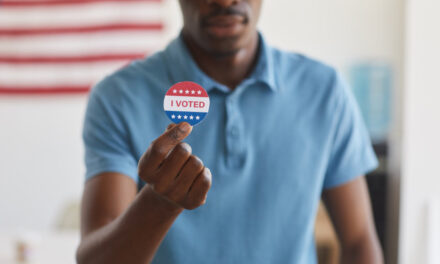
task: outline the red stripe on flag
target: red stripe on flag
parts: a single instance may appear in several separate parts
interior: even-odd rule
[[[82,94],[87,93],[90,89],[91,85],[86,85],[82,86],[68,86],[42,87],[16,87],[0,86],[0,94],[16,95],[45,94]]]
[[[47,6],[56,6],[69,5],[84,4],[88,4],[108,2],[161,2],[164,0],[54,0],[50,1],[46,0],[34,1],[20,1],[6,0],[2,0],[4,1],[0,1],[0,7],[24,7]]]
[[[32,28],[0,28],[0,36],[18,36],[41,35],[66,34],[87,33],[91,33],[107,31],[161,31],[164,27],[163,23],[159,22],[153,22],[151,23],[122,23],[114,24],[100,25],[77,27],[64,27]]]
[[[147,55],[144,53],[139,53],[137,54],[108,54],[94,55],[74,56],[40,57],[22,57],[4,56],[0,56],[0,63],[17,64],[39,64],[70,63],[87,63],[94,62],[117,61],[127,61],[144,58]]]

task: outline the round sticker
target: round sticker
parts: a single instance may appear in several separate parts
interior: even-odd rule
[[[193,126],[202,121],[206,116],[209,110],[210,101],[207,92],[199,85],[193,82],[186,81],[184,82],[180,82],[172,86],[167,92],[164,99],[164,109],[169,119],[175,123],[186,122]]]

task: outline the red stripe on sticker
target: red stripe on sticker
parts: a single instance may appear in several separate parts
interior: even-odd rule
[[[87,33],[93,33],[107,31],[159,31],[163,30],[164,26],[163,22],[154,22],[152,23],[124,23],[101,25],[97,25],[78,27],[58,27],[36,28],[0,28],[0,36],[18,36],[41,35],[68,34]]]
[[[167,92],[166,95],[169,96],[178,96],[203,97],[208,97],[208,95],[206,91],[203,87],[196,83],[188,81],[185,81],[174,84]]]

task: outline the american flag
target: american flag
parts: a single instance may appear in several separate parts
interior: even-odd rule
[[[94,83],[106,75],[126,64],[131,60],[143,57],[162,47],[165,43],[166,14],[164,0],[0,0],[0,94],[23,94],[86,93]]]

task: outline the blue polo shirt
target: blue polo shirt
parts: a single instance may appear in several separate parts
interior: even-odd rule
[[[191,211],[185,210],[177,219],[167,234],[156,254],[153,263],[213,264],[218,263],[316,263],[314,235],[314,222],[322,191],[345,183],[374,169],[377,163],[369,138],[355,102],[347,86],[333,68],[301,55],[282,51],[267,45],[261,36],[257,63],[252,73],[233,91],[213,80],[198,68],[180,36],[165,49],[146,59],[137,61],[107,77],[95,86],[91,93],[86,113],[83,134],[86,149],[85,158],[88,179],[99,173],[112,171],[125,174],[138,184],[140,189],[144,183],[137,176],[137,162],[153,140],[161,134],[170,122],[163,110],[163,98],[169,87],[180,81],[193,81],[203,86],[208,92],[211,101],[210,112],[185,141],[191,145],[194,153],[211,169],[213,178],[206,205]]]

